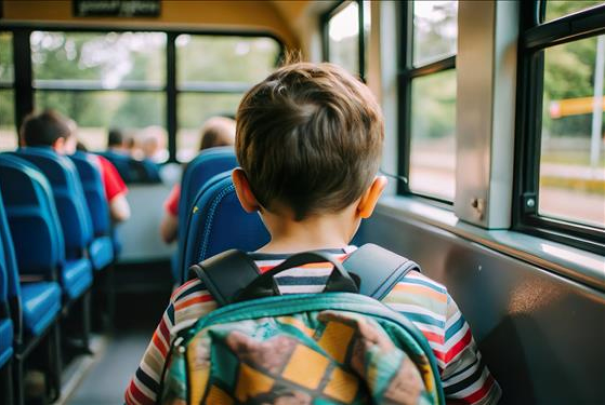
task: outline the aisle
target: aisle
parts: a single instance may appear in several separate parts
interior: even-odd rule
[[[123,396],[126,386],[135,370],[149,341],[151,334],[149,330],[122,332],[111,339],[103,355],[92,367],[75,392],[66,403],[70,405],[114,405],[123,403]]]

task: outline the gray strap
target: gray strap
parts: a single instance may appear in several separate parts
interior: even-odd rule
[[[247,286],[261,274],[254,261],[245,253],[236,249],[232,249],[207,259],[197,265],[194,265],[190,268],[204,284],[216,301],[219,307],[232,303],[241,292]]]
[[[342,264],[345,270],[359,281],[359,293],[380,300],[386,296],[396,284],[406,276],[412,270],[420,271],[420,267],[415,262],[374,244],[365,244],[352,253]],[[220,307],[237,301],[243,291],[257,279],[261,274],[253,259],[247,254],[234,248],[208,259],[190,268],[205,285]],[[273,295],[280,295],[277,286],[272,283]]]
[[[379,246],[372,244],[365,244],[352,253],[343,263],[346,270],[358,277],[360,282],[359,289],[361,294],[380,300],[386,296],[398,282],[404,278],[412,270],[420,271],[420,267],[414,262]]]

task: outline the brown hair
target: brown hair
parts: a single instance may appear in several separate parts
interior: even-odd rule
[[[230,146],[234,145],[235,139],[235,129],[236,125],[234,120],[229,118],[217,116],[206,121],[201,130],[202,138],[200,145],[200,150],[202,150],[214,147],[226,146]]]
[[[293,210],[295,220],[299,221],[311,215],[338,212],[358,200],[370,185],[379,167],[384,136],[383,121],[380,108],[368,87],[338,66],[330,64],[295,63],[279,69],[249,91],[244,97],[238,109],[236,145],[237,158],[249,181],[251,189],[261,205],[268,210],[278,209],[274,203],[285,205]]]
[[[40,113],[31,113],[26,116],[20,128],[20,133],[23,143],[27,146],[51,146],[60,138],[67,138],[72,134],[67,122],[67,119],[57,112],[53,110],[47,109]]]

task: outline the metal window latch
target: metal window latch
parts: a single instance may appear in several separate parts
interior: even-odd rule
[[[522,196],[522,201],[523,205],[522,209],[523,213],[528,214],[533,214],[537,213],[538,204],[537,203],[537,197],[535,193],[524,193]]]

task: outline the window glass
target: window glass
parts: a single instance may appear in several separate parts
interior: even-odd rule
[[[93,91],[68,92],[64,91],[40,91],[35,92],[35,104],[37,109],[53,108],[75,121],[78,125],[78,138],[89,150],[98,151],[106,149],[108,129],[113,127],[122,129],[137,140],[141,138],[143,129],[152,126],[162,127],[164,148],[166,144],[165,121],[166,98],[164,93],[158,92]]]
[[[457,50],[457,41],[458,29],[457,25],[458,5],[458,1],[414,1],[414,15],[413,20],[414,28],[413,51],[413,66],[421,66],[456,54]]]
[[[207,119],[218,115],[234,117],[243,94],[221,94],[199,93],[185,93],[178,96],[178,125],[179,129],[177,133],[177,157],[179,161],[188,161],[197,155],[201,141],[200,129]]]
[[[409,173],[409,185],[411,190],[416,193],[448,200],[453,200],[455,192],[455,171],[456,89],[456,71],[452,69],[412,80],[412,106],[410,162]]]
[[[548,0],[546,4],[546,11],[545,20],[547,21],[568,15],[601,4],[605,4],[605,1],[601,0],[593,0],[589,1],[579,0]]]
[[[183,34],[178,36],[176,40],[177,56],[177,81],[180,87],[188,83],[205,82],[239,82],[253,84],[262,80],[273,70],[279,57],[280,49],[279,44],[271,38],[254,38],[230,36],[198,36]]]
[[[603,100],[603,93],[605,54],[605,36],[586,39],[549,48],[545,50],[543,109],[541,140],[539,207],[539,214],[597,226],[605,228],[605,161],[604,118],[605,104]]]
[[[12,33],[8,32],[0,32],[0,83],[12,83],[14,80],[13,49],[12,48]]]
[[[14,150],[17,146],[17,133],[14,120],[15,111],[14,106],[14,90],[0,90],[0,150]]]
[[[328,59],[331,63],[337,64],[348,70],[351,73],[359,75],[359,8],[357,2],[351,2],[346,7],[330,18],[328,25],[329,44],[328,47],[329,52]]]
[[[166,80],[166,34],[162,33],[137,32],[79,33],[33,31],[30,37],[34,78],[37,82],[58,80],[65,81],[88,82],[101,87],[111,89],[130,84],[164,85]]]

